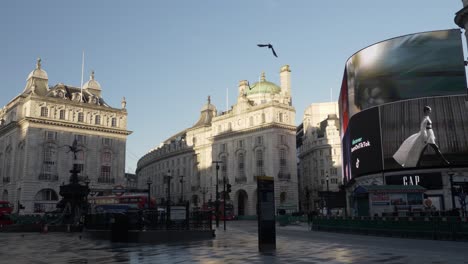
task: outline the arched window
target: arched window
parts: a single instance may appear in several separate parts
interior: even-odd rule
[[[263,153],[264,152],[260,149],[259,149],[255,151],[256,161],[256,172],[257,176],[263,176],[265,174],[264,171]]]
[[[42,189],[36,194],[35,199],[37,201],[54,201],[58,200],[58,197],[56,192],[52,189]]]
[[[78,115],[78,122],[84,122],[84,113],[83,112],[79,112]]]

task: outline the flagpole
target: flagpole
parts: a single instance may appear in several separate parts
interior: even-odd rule
[[[81,91],[80,98],[80,102],[83,102],[83,83],[84,67],[84,51],[83,49],[82,58],[82,66],[81,81],[81,85],[80,87]]]

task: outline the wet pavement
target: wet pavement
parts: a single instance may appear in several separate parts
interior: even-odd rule
[[[25,263],[206,263],[343,263],[386,263],[390,264],[413,263],[445,263],[468,264],[468,242],[441,241],[379,237],[331,233],[310,231],[305,224],[292,225],[284,227],[277,226],[277,248],[274,253],[264,254],[258,252],[258,244],[256,222],[252,221],[235,221],[227,223],[227,231],[223,230],[221,224],[214,239],[210,240],[176,244],[143,245],[139,244],[113,243],[106,241],[97,241],[84,238],[78,233],[49,233],[45,234],[35,233],[0,233],[0,263],[18,264]]]

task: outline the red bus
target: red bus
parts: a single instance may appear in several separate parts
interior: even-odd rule
[[[0,226],[4,225],[8,225],[13,224],[13,222],[10,218],[9,216],[13,211],[13,205],[7,201],[0,201]]]
[[[98,196],[90,197],[88,200],[90,204],[95,205],[121,204],[129,204],[136,205],[140,209],[148,208],[148,204],[147,202],[148,198],[148,194],[124,194],[119,196],[117,195],[102,196]],[[156,202],[154,198],[151,198],[150,204],[150,208],[155,208]]]
[[[224,208],[226,208],[226,220],[235,220],[236,218],[234,212],[234,208],[232,202],[228,200],[227,204],[226,202],[226,207],[224,207],[224,201],[220,201],[219,210],[219,211],[220,217],[219,215],[220,220],[224,220]],[[215,215],[216,206],[215,208],[215,202],[210,202],[203,204],[203,205],[201,209],[203,211],[212,211],[213,213],[212,219],[215,220],[216,216]]]

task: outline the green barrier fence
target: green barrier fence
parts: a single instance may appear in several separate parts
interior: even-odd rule
[[[354,218],[336,217],[314,217],[312,221],[312,230],[352,233],[387,236],[425,238],[447,240],[468,240],[468,222],[466,218],[454,217],[377,217],[373,218],[369,217],[358,217]]]

